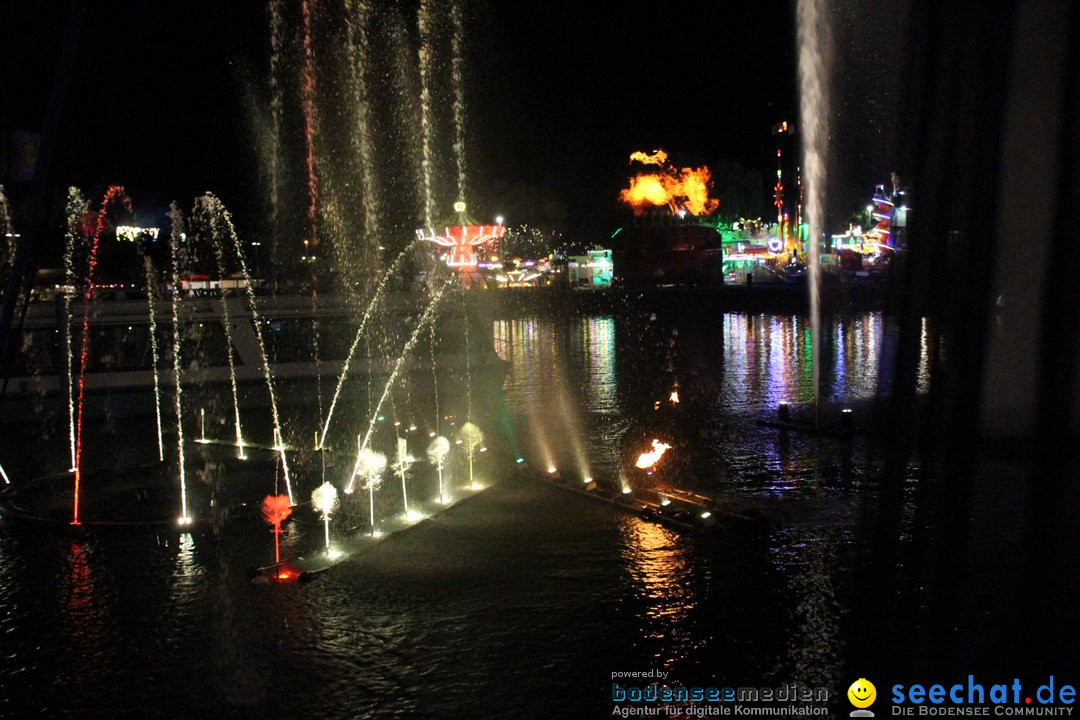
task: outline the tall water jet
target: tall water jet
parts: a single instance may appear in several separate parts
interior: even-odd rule
[[[159,462],[164,462],[164,453],[163,430],[161,408],[161,396],[159,372],[159,352],[157,336],[157,329],[155,299],[157,292],[157,282],[152,260],[149,255],[143,255],[148,308],[152,371],[154,392],[154,400],[158,450],[159,450]]]
[[[801,121],[803,130],[803,167],[805,174],[806,217],[808,224],[808,279],[810,310],[811,354],[815,425],[818,421],[820,400],[820,333],[821,329],[819,252],[824,223],[827,156],[829,99],[826,83],[829,61],[828,56],[830,43],[823,4],[824,0],[797,0],[797,31]]]
[[[483,433],[478,426],[471,422],[464,423],[459,431],[459,438],[462,442],[468,460],[470,489],[474,490],[479,489],[474,478],[474,456],[483,441],[484,437]]]
[[[13,265],[17,243],[17,239],[14,234],[10,213],[10,209],[3,185],[0,185],[0,240],[3,244],[3,253],[0,257],[0,278],[5,276],[7,266]]]
[[[282,220],[280,205],[280,149],[282,125],[283,99],[281,85],[283,41],[283,21],[282,8],[283,0],[269,0],[268,6],[270,17],[270,59],[269,78],[271,123],[269,157],[270,225],[274,234],[272,245],[274,258],[277,258],[278,229]]]
[[[83,418],[85,394],[85,377],[89,356],[89,325],[93,294],[93,283],[97,264],[101,238],[107,227],[108,215],[114,205],[119,204],[130,210],[130,201],[122,186],[111,186],[104,195],[94,226],[94,230],[89,252],[86,280],[86,287],[83,300],[83,312],[80,351],[80,366],[76,404],[76,447],[74,469],[73,518],[71,524],[79,526]]]
[[[72,314],[72,305],[73,295],[76,290],[75,254],[76,246],[86,243],[86,227],[84,219],[89,214],[89,203],[78,188],[69,186],[66,214],[65,250],[64,254],[65,288],[63,299],[63,308],[65,368],[68,399],[69,436],[71,471],[76,469],[76,445],[75,386],[73,372]]]
[[[451,282],[447,280],[433,295],[426,309],[419,319],[413,332],[403,348],[395,363],[378,401],[375,406],[361,444],[362,449],[367,447],[382,407],[390,393],[394,383],[409,354],[416,344],[422,331],[431,326],[439,309],[439,304],[443,294]],[[351,492],[351,483],[347,492]]]
[[[339,397],[356,352],[363,337],[370,318],[383,297],[386,285],[391,277],[395,276],[408,253],[412,250],[414,245],[410,244],[400,252],[378,283],[365,311],[348,352],[340,373],[327,415],[324,421],[321,435],[318,441],[318,449],[325,447],[326,439]]]
[[[379,214],[374,144],[371,131],[372,115],[368,84],[370,51],[369,28],[372,13],[369,0],[346,0],[346,39],[348,46],[350,77],[353,95],[354,130],[353,134],[356,156],[360,171],[365,251],[362,260],[370,262],[369,252],[373,243],[377,247],[381,233],[379,225]]]
[[[418,27],[420,38],[419,54],[421,121],[422,154],[421,171],[423,210],[424,225],[429,228],[432,224],[435,207],[433,186],[434,162],[434,123],[432,115],[432,105],[431,88],[434,62],[433,45],[434,40],[432,10],[433,0],[421,0],[418,12]]]
[[[432,440],[427,449],[427,455],[430,461],[436,466],[439,490],[439,502],[443,504],[447,502],[445,494],[443,472],[445,461],[450,449],[450,442],[446,437],[438,436]]]
[[[462,0],[457,0],[451,7],[451,23],[452,27],[451,44],[451,70],[453,93],[452,112],[455,135],[453,148],[456,160],[457,178],[457,200],[466,202],[465,116],[464,67],[464,29]]]
[[[464,326],[465,360],[466,366],[466,419],[469,420],[472,416],[472,388],[471,365],[471,348],[470,325],[468,314],[468,306],[465,291],[464,281],[459,281],[459,296],[461,305],[462,319]]]
[[[194,215],[201,217],[210,235],[206,240],[212,245],[219,279],[219,295],[222,311],[222,319],[228,351],[226,354],[229,371],[230,385],[233,402],[235,434],[235,441],[239,459],[246,459],[239,404],[238,387],[233,350],[232,323],[229,310],[226,290],[220,284],[227,276],[222,237],[223,229],[216,213],[217,207],[206,195],[195,200]]]
[[[167,214],[171,224],[170,233],[170,255],[172,276],[171,309],[173,332],[173,358],[174,408],[176,417],[177,445],[178,479],[181,496],[181,514],[178,521],[182,525],[190,525],[192,520],[188,511],[185,468],[184,438],[182,404],[180,298],[179,244],[184,236],[184,223],[182,213],[173,201]]]
[[[239,238],[231,219],[231,215],[218,198],[211,193],[207,193],[203,196],[213,216],[219,217],[220,227],[225,237],[231,238],[237,261],[243,277],[254,331],[260,351],[264,381],[266,385],[270,402],[274,432],[273,447],[279,454],[284,479],[290,502],[294,499],[289,470],[281,428],[280,419],[271,371],[260,316],[258,310],[253,284]]]
[[[396,457],[393,466],[393,470],[399,477],[401,483],[404,511],[404,515],[407,521],[411,519],[412,515],[409,509],[406,481],[408,472],[411,465],[416,460],[408,452],[407,439],[401,436],[397,437],[396,451]]]
[[[329,516],[338,507],[338,495],[336,487],[328,482],[324,482],[313,491],[311,499],[313,508],[322,515],[324,526],[325,548],[328,556],[331,552],[329,526]]]
[[[319,190],[315,151],[316,122],[315,117],[315,59],[312,32],[311,1],[301,0],[301,8],[303,47],[304,55],[301,84],[301,98],[304,120],[305,145],[306,153],[305,159],[306,165],[309,197],[307,216],[309,227],[308,241],[313,249],[318,243],[317,220],[318,216]]]
[[[360,476],[363,480],[363,487],[369,492],[369,515],[372,537],[379,535],[375,529],[374,496],[375,491],[382,483],[382,473],[387,464],[386,456],[361,445],[353,469],[353,477]],[[360,439],[358,435],[358,444]]]

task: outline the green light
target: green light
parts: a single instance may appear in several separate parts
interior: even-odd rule
[[[524,458],[519,456],[515,460],[516,464],[520,464],[524,462]]]
[[[378,422],[382,422],[386,419],[384,415],[380,415],[376,417]]]
[[[620,233],[623,229],[622,227],[619,227],[612,233],[611,238],[613,238]]]

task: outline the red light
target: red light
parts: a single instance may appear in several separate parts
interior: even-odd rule
[[[98,261],[98,253],[101,235],[106,229],[108,209],[115,203],[119,203],[126,209],[131,210],[131,203],[122,186],[110,186],[103,198],[99,212],[95,221],[94,232],[89,253],[87,276],[87,289],[84,295],[84,307],[81,337],[77,400],[76,443],[73,512],[72,525],[79,525],[79,513],[81,474],[82,438],[85,376],[88,362],[90,307],[92,302],[94,285],[94,274]]]

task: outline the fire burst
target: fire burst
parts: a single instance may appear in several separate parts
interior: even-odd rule
[[[638,150],[630,155],[630,161],[659,167],[656,171],[641,173],[630,179],[630,186],[620,191],[620,200],[633,208],[636,214],[640,214],[647,206],[668,206],[673,214],[683,210],[693,215],[707,215],[716,210],[720,201],[709,197],[709,187],[711,183],[711,173],[707,167],[677,169],[667,163],[667,154],[659,149],[650,155]]]
[[[653,164],[658,166],[662,166],[666,163],[668,156],[666,152],[661,149],[657,149],[651,155],[642,151],[635,151],[630,156],[630,162],[638,162],[644,165]]]
[[[650,469],[654,467],[662,457],[672,446],[656,439],[652,439],[651,444],[653,449],[639,455],[635,464],[638,469]]]

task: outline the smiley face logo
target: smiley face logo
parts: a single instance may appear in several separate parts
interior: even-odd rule
[[[849,700],[854,707],[862,709],[868,707],[873,704],[876,698],[876,688],[872,683],[864,678],[860,678],[853,683],[849,688],[847,694]]]

